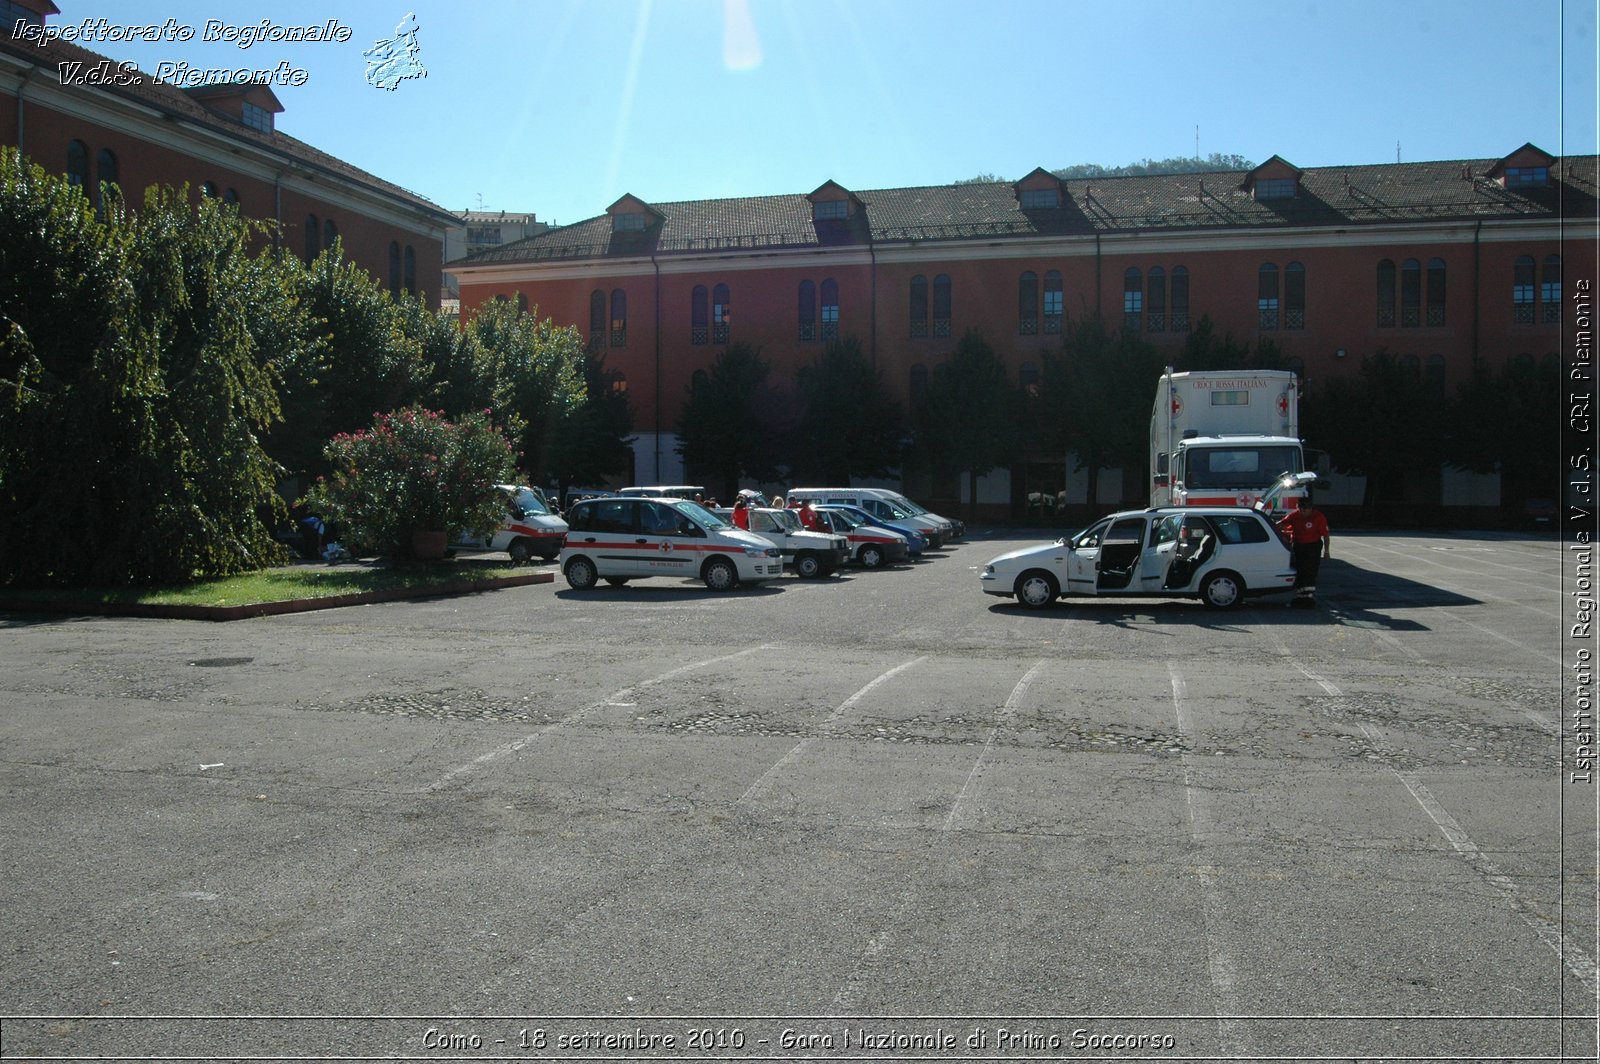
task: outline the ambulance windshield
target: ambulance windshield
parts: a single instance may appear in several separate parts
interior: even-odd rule
[[[1292,446],[1241,446],[1192,448],[1187,453],[1183,480],[1189,489],[1238,489],[1261,490],[1271,485],[1277,477],[1286,472],[1299,472],[1301,463],[1299,449]]]

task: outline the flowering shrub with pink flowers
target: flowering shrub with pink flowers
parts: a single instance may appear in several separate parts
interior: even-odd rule
[[[505,507],[492,485],[511,480],[516,464],[511,446],[486,412],[470,414],[453,423],[437,412],[415,407],[377,416],[370,430],[336,436],[324,450],[333,472],[316,483],[304,502],[338,528],[344,543],[368,546],[392,560],[411,558],[414,532],[444,531],[452,541],[464,531],[497,528]]]

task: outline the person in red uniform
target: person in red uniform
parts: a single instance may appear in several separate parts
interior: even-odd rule
[[[1331,557],[1331,536],[1325,515],[1314,508],[1308,495],[1297,499],[1297,508],[1279,520],[1277,527],[1290,541],[1296,573],[1294,585],[1295,596],[1290,605],[1307,609],[1315,604],[1316,583],[1321,559]]]
[[[735,527],[748,530],[749,526],[749,514],[746,499],[742,496],[735,501],[732,513],[732,522]]]
[[[818,525],[816,512],[810,500],[806,499],[802,501],[799,507],[799,517],[803,528],[812,531],[818,531]]]

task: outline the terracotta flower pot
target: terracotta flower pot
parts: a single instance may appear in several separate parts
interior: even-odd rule
[[[444,557],[447,544],[447,533],[442,530],[415,530],[412,539],[412,554],[416,560],[438,560]]]

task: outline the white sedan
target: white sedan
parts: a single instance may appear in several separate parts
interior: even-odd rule
[[[1291,591],[1295,577],[1289,546],[1259,511],[1226,506],[1120,512],[1102,519],[1080,533],[1043,546],[1020,549],[995,558],[984,567],[980,580],[984,593],[1012,598],[1028,608],[1044,608],[1063,595],[1197,597],[1208,607],[1225,610],[1239,605],[1246,596]]]

